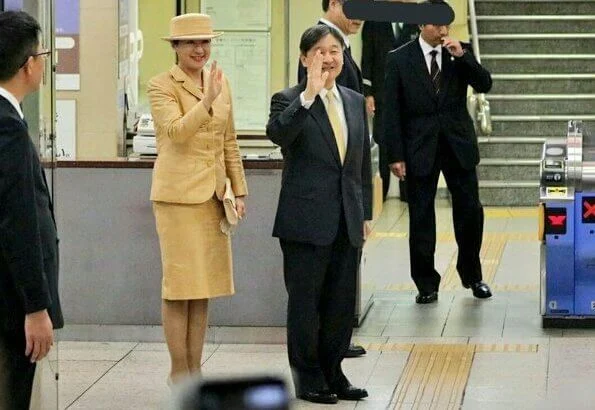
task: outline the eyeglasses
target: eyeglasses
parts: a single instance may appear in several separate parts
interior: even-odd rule
[[[21,64],[20,68],[24,67],[31,56],[32,57],[46,56],[50,54],[51,54],[52,51],[50,50],[43,50],[36,53],[28,55],[25,59],[25,61]]]

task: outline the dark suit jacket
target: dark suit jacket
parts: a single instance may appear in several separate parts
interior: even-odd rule
[[[416,176],[427,176],[431,171],[436,158],[439,136],[446,138],[463,169],[470,170],[479,163],[479,154],[477,140],[472,120],[467,110],[466,101],[468,84],[478,92],[485,93],[491,89],[492,82],[490,73],[479,64],[474,57],[468,44],[463,44],[466,53],[461,57],[451,60],[451,55],[444,49],[442,53],[441,85],[440,92],[436,96],[419,41],[415,40],[390,53],[387,58],[385,86],[384,129],[384,136],[390,163],[405,161],[407,166],[407,173]]]
[[[4,98],[0,96],[0,330],[9,331],[22,331],[25,314],[47,309],[55,329],[64,326],[58,293],[58,242],[52,205],[47,184],[37,151],[31,140],[25,123],[11,104]]]
[[[336,79],[336,83],[362,94],[363,90],[362,74],[360,69],[353,58],[349,49],[344,49],[343,54],[344,64],[341,73]],[[298,83],[301,83],[306,76],[306,68],[298,61]],[[319,20],[318,24],[326,24]]]
[[[364,96],[374,96],[376,105],[382,105],[384,97],[384,83],[387,53],[397,48],[416,38],[419,32],[418,26],[413,24],[404,24],[399,32],[399,36],[395,37],[393,30],[392,23],[388,22],[365,21],[362,30],[362,50],[361,69],[364,82]]]
[[[281,146],[284,159],[284,165],[281,190],[274,228],[273,236],[292,241],[313,244],[319,246],[330,245],[336,237],[342,211],[344,212],[351,244],[355,247],[361,247],[363,243],[363,221],[372,219],[372,185],[369,135],[363,96],[345,87],[338,86],[343,102],[348,130],[348,138],[345,162],[341,165],[335,138],[323,102],[318,95],[309,110],[303,107],[299,95],[306,88],[304,81],[297,86],[278,92],[272,97],[270,116],[267,126],[267,136],[276,144]]]

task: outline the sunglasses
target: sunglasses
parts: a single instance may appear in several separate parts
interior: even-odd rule
[[[32,54],[28,55],[25,59],[25,61],[21,64],[20,68],[24,67],[31,56],[32,57],[46,56],[50,54],[51,54],[52,51],[50,50],[45,50]]]

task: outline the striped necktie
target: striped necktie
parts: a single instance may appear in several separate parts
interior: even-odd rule
[[[434,88],[436,94],[438,94],[440,90],[441,80],[441,72],[436,59],[436,56],[438,52],[437,50],[433,50],[430,52],[431,56],[430,73],[431,78]]]

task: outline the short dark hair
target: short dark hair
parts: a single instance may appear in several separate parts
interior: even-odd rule
[[[21,11],[7,11],[5,12],[0,12],[0,62],[0,81],[7,81],[14,77],[25,63],[29,57],[36,53],[39,45],[39,35],[41,32],[41,28],[39,24],[33,17],[26,13]]]
[[[344,42],[343,38],[339,32],[335,29],[327,25],[323,24],[317,24],[305,30],[301,37],[300,44],[300,51],[302,55],[306,55],[310,49],[324,37],[330,34],[337,39],[342,49],[344,46]]]
[[[322,0],[322,8],[324,12],[328,11],[329,6],[330,4],[330,0]],[[343,4],[345,0],[338,0]]]

